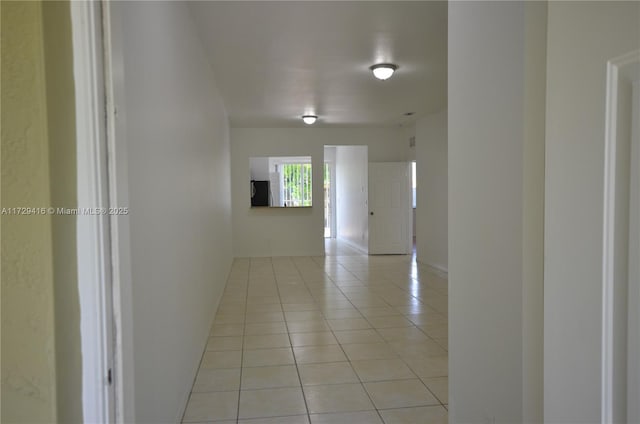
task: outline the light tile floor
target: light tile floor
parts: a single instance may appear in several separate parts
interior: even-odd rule
[[[183,423],[372,424],[409,424],[446,423],[448,396],[447,325],[447,282],[445,276],[416,262],[413,256],[365,256],[346,246],[328,241],[326,257],[247,258],[235,260],[210,335],[183,419]]]

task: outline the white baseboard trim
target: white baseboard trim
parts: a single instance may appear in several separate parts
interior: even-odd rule
[[[448,276],[448,269],[440,265],[426,262],[424,262],[418,259],[417,261],[421,264],[431,268],[438,273],[444,274],[445,277]]]
[[[346,239],[340,237],[336,237],[336,238],[339,242],[347,244],[347,245],[355,250],[356,250],[365,255],[368,255],[369,253],[368,251]]]

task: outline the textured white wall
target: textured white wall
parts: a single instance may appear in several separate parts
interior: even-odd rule
[[[2,284],[1,309],[2,356],[1,375],[2,406],[0,421],[12,423],[56,422],[56,371],[54,317],[54,278],[52,244],[52,219],[46,215],[3,215],[1,247],[2,252],[1,279]],[[1,144],[2,154],[2,208],[37,207],[49,207],[50,201],[49,146],[48,142],[42,7],[41,2],[7,2],[2,4],[1,24],[2,34],[1,62],[2,130]]]
[[[324,145],[359,145],[368,147],[369,161],[400,161],[407,160],[408,150],[408,141],[405,142],[401,129],[396,128],[232,128],[231,133],[233,220],[234,253],[236,257],[259,256],[324,255],[323,226],[323,198],[322,177]],[[253,156],[311,156],[313,169],[313,207],[309,209],[282,209],[250,208],[249,179],[249,159]]]
[[[205,345],[212,320],[225,283],[232,259],[230,176],[230,153],[227,117],[202,45],[197,36],[186,4],[175,2],[121,2],[124,68],[126,131],[130,211],[130,228],[133,311],[133,338],[136,423],[179,423]]]
[[[544,417],[546,422],[600,422],[601,386],[602,250],[606,62],[640,47],[640,2],[549,2],[548,25],[546,145],[545,236],[544,335]]]
[[[448,158],[447,133],[447,111],[442,112],[421,118],[416,125],[416,176],[417,183],[416,192],[416,241],[417,259],[421,262],[447,272],[448,266]]]

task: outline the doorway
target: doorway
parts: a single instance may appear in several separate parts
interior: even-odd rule
[[[325,253],[328,249],[326,245],[336,239],[363,254],[368,254],[368,146],[339,146],[325,145],[324,150],[325,176],[325,199],[324,208],[325,218],[324,222],[325,234],[329,233],[329,237],[325,238]]]
[[[323,188],[324,210],[324,238],[335,238],[335,197],[334,180],[335,166],[333,162],[327,161],[325,159],[323,171]]]
[[[324,239],[335,239],[337,235],[336,193],[336,146],[324,146],[323,186],[324,230]]]

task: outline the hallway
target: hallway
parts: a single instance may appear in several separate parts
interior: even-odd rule
[[[311,257],[245,258],[235,259],[183,419],[184,423],[202,422],[295,424],[300,423],[447,423],[448,382],[447,355],[447,281],[409,256],[370,256],[355,254],[332,240],[327,250],[329,255],[337,251],[339,256]]]

